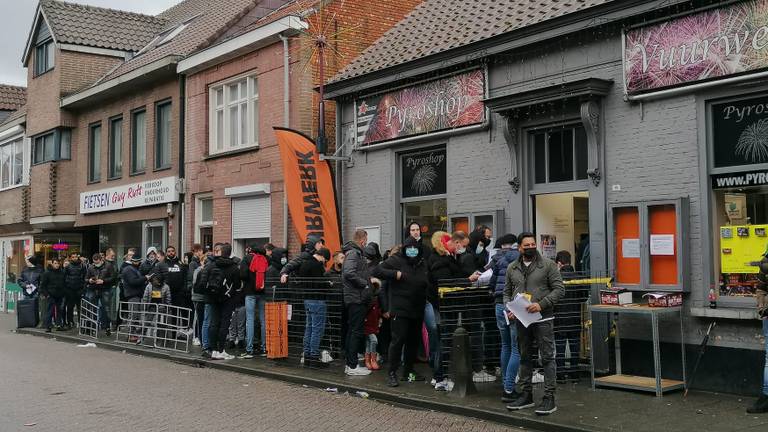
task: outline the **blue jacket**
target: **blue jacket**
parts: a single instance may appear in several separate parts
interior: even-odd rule
[[[505,282],[508,266],[513,262],[518,259],[520,255],[518,249],[501,249],[493,258],[493,274],[489,282],[489,287],[493,288],[495,303],[503,303],[503,295],[505,287]]]

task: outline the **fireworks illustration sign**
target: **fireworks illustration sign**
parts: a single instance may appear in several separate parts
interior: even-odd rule
[[[633,94],[755,71],[768,68],[768,0],[751,0],[731,3],[727,5],[655,24],[626,30],[624,37],[624,68],[626,93]]]
[[[401,160],[402,166],[401,170],[402,174],[402,194],[403,198],[427,196],[444,194],[447,192],[446,183],[446,151],[444,147],[437,149],[431,149],[403,155]]]
[[[357,143],[362,146],[383,141],[442,130],[456,128],[481,123],[485,120],[485,110],[483,102],[485,85],[483,70],[475,70],[402,89],[359,99],[357,103]]]
[[[764,96],[713,104],[711,104],[711,113],[713,140],[714,166],[718,168],[725,167],[749,165],[768,162],[768,98]]]

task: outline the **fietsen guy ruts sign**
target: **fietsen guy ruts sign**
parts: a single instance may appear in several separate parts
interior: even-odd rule
[[[624,68],[626,92],[630,94],[639,93],[759,70],[768,67],[768,0],[753,0],[739,2],[647,26],[626,30],[624,37]]]
[[[109,188],[80,193],[80,213],[85,214],[164,204],[178,201],[179,195],[176,187],[177,176],[143,181]]]

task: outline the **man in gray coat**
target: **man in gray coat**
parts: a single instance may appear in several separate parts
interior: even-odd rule
[[[346,243],[343,248],[345,259],[342,266],[342,278],[344,302],[347,312],[347,338],[345,346],[346,354],[346,362],[345,373],[352,376],[367,375],[371,373],[368,369],[359,365],[357,354],[364,349],[364,323],[367,312],[368,306],[364,299],[364,291],[367,287],[369,282],[367,263],[363,255],[363,249],[367,242],[367,232],[363,230],[356,230],[352,241]]]
[[[523,232],[518,238],[521,256],[508,266],[504,294],[504,304],[513,300],[518,293],[528,297],[531,303],[526,310],[530,313],[540,312],[543,320],[532,324],[527,328],[517,321],[518,342],[521,358],[519,377],[522,392],[520,397],[506,408],[510,410],[518,410],[533,407],[532,382],[533,369],[532,360],[536,346],[538,346],[545,379],[544,396],[535,412],[539,415],[547,415],[556,411],[555,397],[556,379],[556,369],[553,325],[554,309],[557,303],[566,294],[562,278],[556,263],[544,257],[537,251],[535,235],[529,232]],[[514,316],[508,312],[509,319],[514,321]]]

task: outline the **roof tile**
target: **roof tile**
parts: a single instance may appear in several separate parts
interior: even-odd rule
[[[608,3],[614,0],[477,0],[473,1],[457,0],[426,0],[387,32],[330,81],[335,82],[367,74],[382,69],[395,66],[466,45],[589,8]]]
[[[0,84],[0,110],[11,111],[15,111],[26,104],[27,91],[25,87],[13,86],[12,85]]]

